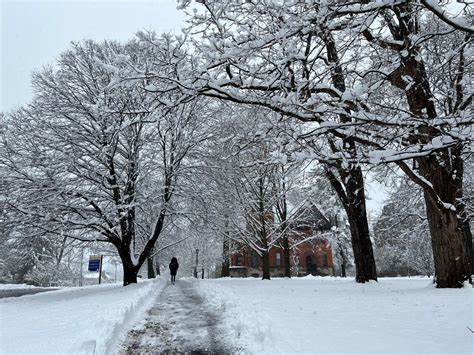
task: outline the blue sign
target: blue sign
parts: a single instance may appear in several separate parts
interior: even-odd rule
[[[88,267],[88,270],[91,271],[98,271],[100,270],[100,266],[101,260],[100,256],[90,256]]]
[[[91,271],[98,271],[100,267],[100,261],[89,261],[89,263],[88,270]]]

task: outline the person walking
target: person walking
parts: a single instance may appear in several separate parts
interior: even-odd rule
[[[179,267],[178,261],[177,261],[176,257],[173,257],[170,262],[169,266],[171,277],[171,284],[174,284],[176,279],[176,274]]]

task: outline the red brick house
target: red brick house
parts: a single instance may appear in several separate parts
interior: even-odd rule
[[[290,244],[290,262],[291,272],[293,276],[317,275],[334,275],[333,259],[331,246],[328,241],[323,238],[323,233],[330,230],[331,226],[328,220],[314,204],[309,204],[301,209],[298,219],[293,224],[291,229]],[[258,277],[262,276],[262,261],[258,254],[249,247],[245,245],[234,243],[232,246],[232,251],[230,273],[231,277]],[[270,263],[270,271],[272,277],[284,277],[285,264],[283,248],[277,245],[270,249],[269,253]]]

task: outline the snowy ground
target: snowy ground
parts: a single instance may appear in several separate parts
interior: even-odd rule
[[[116,349],[123,336],[128,330],[139,318],[144,316],[144,312],[150,307],[165,285],[165,281],[161,278],[151,282],[144,282],[123,288],[121,284],[103,285],[66,289],[16,298],[11,298],[0,300],[0,354],[22,353],[38,354],[103,354],[112,349]]]
[[[223,309],[226,327],[233,330],[233,336],[227,340],[236,347],[246,349],[246,353],[259,354],[281,353],[285,354],[318,353],[347,353],[446,354],[472,353],[474,336],[470,329],[474,330],[473,289],[469,286],[463,289],[436,289],[428,278],[380,279],[379,283],[357,284],[352,279],[320,278],[309,277],[297,279],[275,279],[268,281],[253,279],[230,279],[199,281],[199,291],[206,295],[212,309]]]
[[[181,279],[174,285],[168,285],[160,296],[157,303],[149,310],[146,317],[131,330],[126,341],[122,345],[122,354],[157,354],[161,353],[168,354],[186,354],[190,353],[209,354],[227,354],[234,353],[237,349],[227,346],[229,336],[224,336],[230,333],[222,319],[223,313],[221,309],[208,309],[203,298],[198,293],[196,289],[198,282],[194,279]]]
[[[0,353],[96,354],[137,353],[153,350],[162,351],[212,351],[216,353],[239,350],[246,354],[358,353],[427,354],[472,354],[474,336],[473,289],[469,287],[452,290],[435,289],[429,279],[418,278],[404,279],[381,279],[378,283],[356,284],[353,279],[321,278],[310,277],[298,279],[274,279],[270,281],[255,279],[229,279],[207,280],[181,279],[173,287],[162,278],[124,287],[118,284],[67,289],[18,298],[0,300]]]

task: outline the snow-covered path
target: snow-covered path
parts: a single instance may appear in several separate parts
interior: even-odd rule
[[[126,340],[122,345],[121,354],[150,353],[172,353],[176,352],[185,353],[231,353],[232,349],[227,348],[223,342],[225,338],[220,314],[207,308],[203,299],[197,292],[193,281],[180,279],[173,285],[169,284],[158,297],[155,305],[149,310],[146,318],[138,324],[129,332]]]

